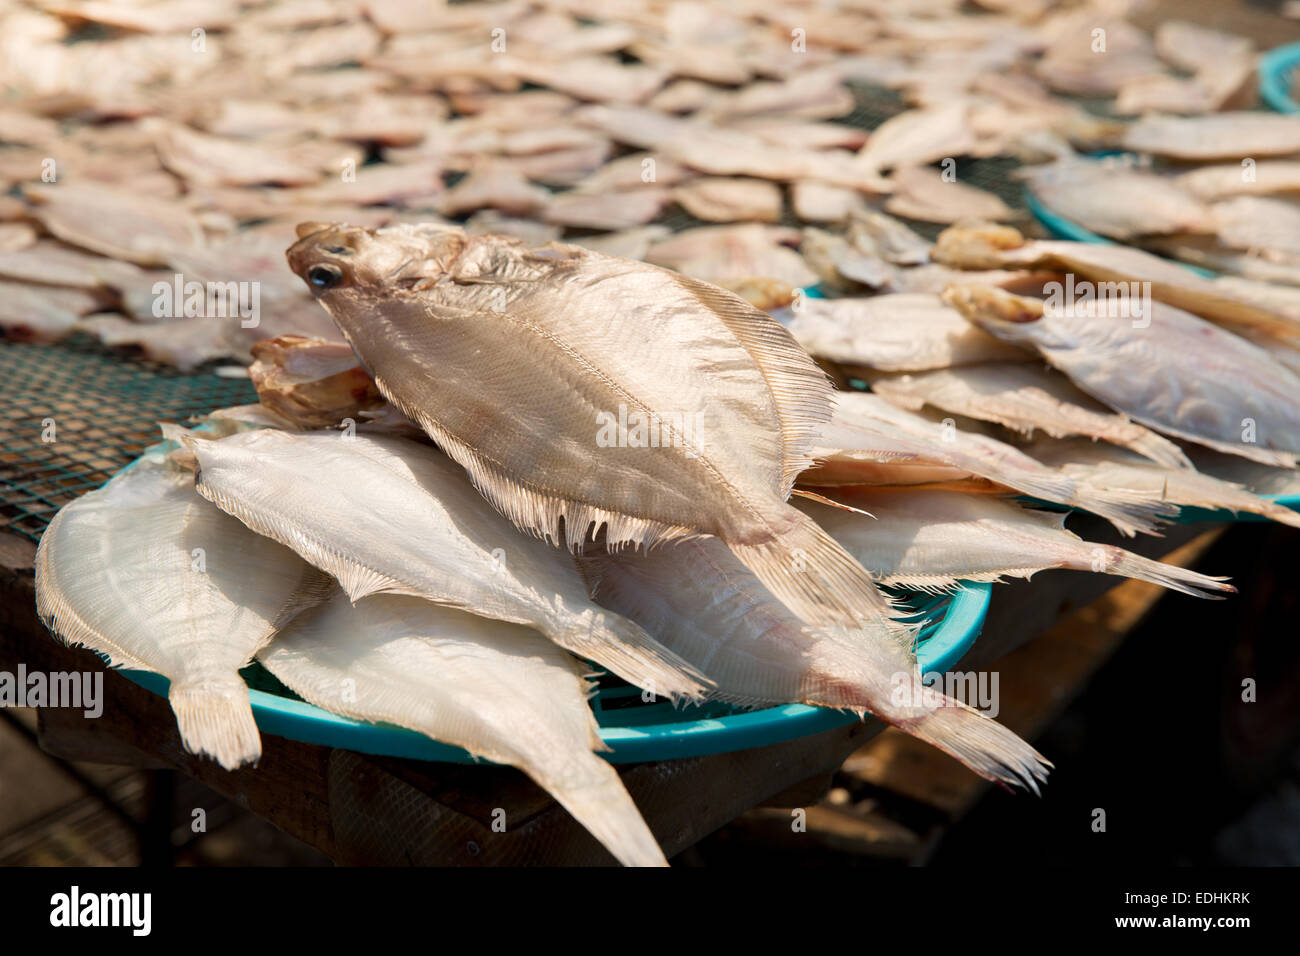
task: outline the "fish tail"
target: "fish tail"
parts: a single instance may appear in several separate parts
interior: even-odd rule
[[[768,525],[779,529],[764,540],[754,543],[727,540],[727,544],[738,559],[788,608],[808,624],[858,626],[883,616],[897,616],[896,604],[879,590],[867,570],[814,521],[794,508],[787,507],[786,512]]]
[[[1219,600],[1223,598],[1210,592],[1236,593],[1237,589],[1227,582],[1225,577],[1211,576],[1147,558],[1117,547],[1095,545],[1093,552],[1095,557],[1090,569],[1127,577],[1159,585],[1166,588],[1196,597]]]
[[[169,701],[176,717],[183,744],[187,752],[205,754],[214,758],[224,769],[233,770],[244,764],[257,762],[262,752],[260,737],[253,715],[247,687],[241,679],[174,685],[169,690]]]
[[[567,766],[564,774],[544,773],[535,768],[524,768],[545,789],[624,866],[668,866],[667,860],[613,766],[593,754],[582,754],[577,766]]]
[[[1159,535],[1158,525],[1178,514],[1178,507],[1164,500],[1155,493],[1130,489],[1099,489],[1081,486],[1074,500],[1070,503],[1108,520],[1123,536],[1132,537],[1138,533]]]
[[[914,677],[914,689],[936,703],[918,716],[882,717],[906,732],[945,752],[979,775],[1009,790],[1019,786],[1041,796],[1039,784],[1046,781],[1051,763],[1014,732],[962,702],[922,686],[919,674]]]
[[[635,622],[614,613],[592,611],[586,626],[586,633],[581,641],[576,642],[573,633],[566,634],[562,646],[597,662],[643,690],[675,700],[700,701],[713,683],[696,668],[656,640]]]
[[[1149,460],[1168,468],[1182,470],[1195,470],[1193,463],[1176,443],[1150,430],[1145,430],[1143,434],[1125,443],[1126,447]]]

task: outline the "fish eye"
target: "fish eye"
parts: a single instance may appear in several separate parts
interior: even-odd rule
[[[353,252],[349,247],[337,245],[333,246],[324,247],[324,251],[332,255],[345,256],[349,255]]]
[[[308,280],[313,287],[320,289],[328,289],[338,284],[343,278],[342,270],[333,264],[323,263],[312,266],[309,270],[307,276]]]

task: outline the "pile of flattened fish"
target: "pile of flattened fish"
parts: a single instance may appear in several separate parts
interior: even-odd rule
[[[1266,497],[1300,486],[1300,282],[1293,275],[1300,120],[1247,110],[1252,44],[1184,23],[1146,33],[1125,18],[1133,4],[933,0],[835,5],[512,0],[444,5],[365,0],[115,3],[0,0],[0,325],[8,337],[48,342],[78,331],[188,369],[217,358],[247,363],[260,402],[162,429],[168,442],[55,516],[37,551],[38,610],[55,634],[124,666],[164,674],[184,745],[230,769],[258,760],[262,747],[240,670],[255,659],[307,702],[360,720],[406,727],[529,774],[625,865],[664,864],[663,853],[601,750],[591,707],[593,666],[674,703],[714,699],[751,708],[796,701],[880,717],[1001,785],[1037,790],[1050,764],[1007,728],[921,682],[914,622],[885,587],[937,591],[1062,568],[1134,578],[1202,598],[1234,591],[1225,579],[1165,564],[1065,529],[1072,509],[1095,514],[1126,536],[1156,533],[1185,507],[1230,509],[1300,526],[1300,515]],[[1131,247],[1036,239],[1000,198],[960,180],[957,159],[1012,156],[1043,206]],[[895,89],[909,107],[871,132],[847,125],[855,83]],[[1124,148],[1153,162],[1101,162],[1087,152]],[[676,210],[704,224],[673,233],[656,221]],[[1207,279],[1167,256],[1214,267]],[[916,223],[948,225],[932,243]],[[1070,96],[1112,102],[1089,112]]]

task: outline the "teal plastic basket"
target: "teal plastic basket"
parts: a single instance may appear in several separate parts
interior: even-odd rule
[[[718,702],[676,707],[664,700],[643,700],[641,691],[611,675],[602,675],[592,702],[602,741],[611,749],[600,754],[614,764],[675,759],[742,750],[793,740],[855,722],[855,715],[832,709],[795,704],[746,711]],[[261,732],[301,742],[381,756],[454,763],[480,763],[465,751],[404,728],[367,723],[331,713],[297,698],[257,662],[244,670],[255,720]],[[945,673],[969,650],[982,629],[993,589],[988,583],[966,583],[959,589],[943,595],[896,591],[912,612],[909,620],[923,624],[918,637],[918,659],[923,674]],[[169,679],[154,672],[124,669],[119,672],[133,682],[163,697],[168,693]],[[147,451],[172,448],[175,443],[163,442]],[[117,473],[123,473],[139,463],[139,458]]]
[[[1257,67],[1259,91],[1262,100],[1275,111],[1289,114],[1300,113],[1300,104],[1292,96],[1293,84],[1296,78],[1296,70],[1300,63],[1300,42],[1275,48],[1261,57]]]

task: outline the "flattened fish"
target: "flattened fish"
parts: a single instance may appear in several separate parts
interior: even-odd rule
[[[1300,117],[1261,111],[1235,111],[1188,117],[1178,117],[1155,114],[1142,117],[1128,128],[1122,143],[1125,149],[1181,160],[1209,161],[1289,155],[1300,152]]]
[[[819,427],[830,417],[832,391],[824,374],[779,323],[729,292],[665,270],[555,243],[534,251],[515,241],[426,226],[374,231],[306,223],[287,258],[346,334],[383,393],[468,471],[476,488],[517,526],[578,550],[603,525],[609,547],[642,546],[706,533],[718,535],[775,595],[811,623],[854,623],[889,607],[864,570],[815,525],[786,502],[796,475],[810,464],[808,453]]]
[[[1045,776],[1046,761],[1016,735],[957,701],[933,691],[924,691],[909,638],[905,643],[878,623],[859,630],[808,627],[770,594],[718,539],[700,538],[637,554],[585,553],[579,560],[599,602],[637,621],[717,682],[711,696],[749,707],[798,702],[871,713],[951,755],[988,780],[1034,789]]]
[[[1051,441],[1039,440],[1026,449],[1032,456],[1075,477],[1081,482],[1097,488],[1130,488],[1159,492],[1163,498],[1181,506],[1255,514],[1295,527],[1300,527],[1300,513],[1252,492],[1242,484],[1218,478],[1202,471],[1165,468],[1116,448],[1079,440]],[[1263,470],[1258,466],[1234,457],[1231,462]],[[1197,454],[1197,466],[1201,467],[1202,452]],[[1204,455],[1219,457],[1217,453],[1205,451]],[[1271,469],[1272,474],[1284,474]]]
[[[782,200],[780,189],[770,182],[753,179],[718,177],[700,177],[673,189],[672,197],[695,217],[709,222],[730,222],[745,221],[776,222],[781,218]]]
[[[1253,293],[1221,281],[1206,280],[1186,268],[1145,251],[1126,246],[1064,241],[1028,240],[1010,226],[955,227],[940,234],[933,253],[938,262],[965,269],[1020,268],[1061,270],[1094,283],[1150,282],[1151,295],[1158,300],[1213,321],[1265,348],[1300,349],[1300,312],[1284,308],[1257,288]],[[1300,356],[1293,360],[1280,359],[1291,367],[1300,365]],[[990,284],[972,276],[970,282]]]
[[[1015,214],[998,196],[969,184],[955,180],[946,180],[940,172],[930,167],[906,166],[895,170],[890,179],[894,186],[893,192],[886,201],[885,208],[890,214],[928,222],[951,223],[963,220],[984,221],[998,221],[1014,218]]]
[[[1177,508],[1151,492],[1122,489],[1098,492],[1084,487],[1058,470],[1044,465],[1003,441],[957,426],[952,418],[939,423],[897,407],[877,395],[858,392],[839,393],[833,420],[825,427],[814,453],[818,465],[799,476],[800,485],[833,486],[860,484],[862,474],[879,476],[881,440],[891,454],[901,450],[916,456],[907,465],[921,473],[926,465],[942,467],[939,473],[976,475],[995,483],[1047,501],[1081,508],[1108,519],[1122,534],[1155,533],[1157,522],[1177,513]]]
[[[962,368],[940,369],[914,375],[876,377],[871,380],[872,390],[904,408],[919,409],[927,405],[949,412],[998,423],[1028,436],[1038,429],[1053,437],[1082,435],[1128,447],[1153,461],[1171,468],[1192,468],[1191,462],[1176,444],[1120,414],[1111,412],[1072,386],[1066,378],[1032,363],[991,363]]]
[[[1028,361],[1033,357],[1029,351],[1002,342],[976,328],[934,294],[893,294],[866,298],[806,299],[787,325],[797,340],[812,354],[850,366],[885,371],[917,371],[993,361]]]
[[[35,214],[49,231],[67,243],[110,257],[146,266],[165,265],[173,252],[201,244],[205,235],[198,221],[183,205],[154,197],[134,194],[87,182],[66,182],[25,188],[24,193],[35,206]]]
[[[294,433],[260,430],[190,444],[199,464],[198,492],[251,527],[295,549],[304,559],[335,577],[353,602],[373,593],[404,593],[492,618],[532,626],[564,648],[609,668],[634,683],[670,697],[698,696],[702,688],[688,668],[635,625],[593,605],[568,555],[537,538],[520,534],[477,495],[455,463],[425,445],[399,438],[319,432]]]
[[[1159,562],[1114,546],[1085,541],[1063,527],[1068,514],[1028,509],[1000,497],[941,490],[855,489],[836,492],[835,500],[869,512],[870,518],[807,500],[799,504],[886,584],[925,590],[948,590],[962,581],[998,582],[1008,577],[1028,577],[1044,569],[1061,568],[1119,575],[1146,581],[1197,597],[1211,597],[1210,592],[1236,592],[1225,580]]]
[[[262,749],[245,684],[238,672],[295,612],[325,597],[328,580],[287,548],[251,532],[195,493],[192,473],[172,466],[158,450],[102,487],[70,503],[57,514],[42,537],[36,557],[37,610],[48,626],[69,644],[83,646],[107,656],[112,666],[155,671],[170,679],[169,698],[187,751],[209,754],[227,769],[258,760]]]
[[[353,605],[339,592],[327,604],[294,620],[258,657],[267,668],[297,694],[320,707],[357,719],[406,727],[496,763],[517,767],[546,790],[625,865],[668,865],[613,767],[591,751],[603,748],[587,698],[592,689],[579,663],[533,630],[514,624],[491,620],[408,596],[374,595]]]
[[[1126,241],[1138,235],[1205,232],[1210,229],[1211,214],[1207,206],[1171,181],[1148,171],[1109,162],[1074,158],[1043,166],[1024,168],[1021,173],[1036,197],[1050,210],[1098,234]]]
[[[1030,299],[987,287],[953,285],[943,297],[978,326],[1005,341],[1032,346],[1051,364],[1065,373],[1083,391],[1141,423],[1165,433],[1268,464],[1293,468],[1300,459],[1300,379],[1259,347],[1190,313],[1154,301],[1143,320],[1107,316],[1105,309],[1045,309],[1043,300]]]

